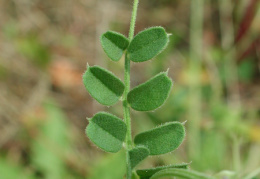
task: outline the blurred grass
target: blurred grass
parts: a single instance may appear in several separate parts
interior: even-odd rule
[[[32,149],[31,147],[32,155],[31,157],[33,166],[38,169],[40,174],[44,176],[44,178],[51,179],[55,179],[68,178],[65,176],[68,176],[66,167],[64,159],[64,155],[66,155],[71,149],[71,143],[69,140],[69,135],[68,126],[66,118],[61,110],[51,103],[46,103],[48,104],[44,104],[44,109],[46,110],[47,120],[46,122],[39,126],[39,133],[37,138],[32,143]]]
[[[108,111],[122,117],[122,107],[119,103],[109,109],[98,104],[86,93],[81,81],[81,76],[86,67],[87,62],[91,65],[97,64],[108,68],[122,79],[123,59],[117,63],[108,61],[98,42],[99,33],[112,29],[127,35],[132,1],[93,0],[81,1],[64,0],[50,1],[10,0],[12,1],[0,1],[0,146],[0,178],[7,179],[25,178],[32,179],[37,178],[56,179],[63,178],[116,179],[122,178],[124,171],[124,153],[106,154],[92,145],[83,132],[87,124],[86,117],[90,117],[96,112],[102,110]],[[184,144],[175,152],[158,157],[151,157],[138,167],[144,168],[173,163],[191,162],[192,169],[212,174],[226,170],[238,172],[237,178],[247,175],[252,179],[254,173],[260,178],[258,172],[260,164],[260,90],[259,45],[260,27],[258,22],[260,9],[259,2],[252,0],[239,0],[237,4],[232,1],[204,1],[202,21],[194,20],[194,26],[199,26],[199,37],[191,26],[192,9],[196,13],[197,9],[191,6],[191,1],[171,0],[155,1],[143,0],[140,5],[136,27],[138,31],[153,25],[163,25],[171,35],[168,48],[154,60],[140,64],[132,63],[132,87],[145,81],[150,77],[169,68],[169,74],[175,83],[169,99],[162,108],[152,112],[143,113],[132,111],[133,135],[168,121],[186,121],[187,137]],[[201,52],[192,51],[191,47],[198,48],[197,43],[200,43]],[[200,67],[194,72],[193,65],[197,63],[196,58]],[[103,4],[110,7],[111,11],[104,8]],[[196,135],[191,131],[195,126]],[[193,43],[189,42],[194,34]]]

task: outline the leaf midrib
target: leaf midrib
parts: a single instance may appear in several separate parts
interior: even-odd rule
[[[104,82],[100,79],[103,79],[99,77],[94,74],[91,70],[90,68],[90,72],[91,72],[93,76],[95,76],[97,80],[101,82],[107,89],[115,95],[115,96],[120,97],[120,95],[116,95],[118,94],[113,91],[113,90],[103,83]],[[118,80],[119,80],[119,84],[121,82],[119,79],[116,79],[118,78],[113,75],[113,74],[106,72],[107,73],[112,76],[117,80]]]
[[[157,41],[164,40],[159,37],[158,38],[152,41],[151,41],[148,43],[144,45],[141,46],[143,47],[136,49],[138,50],[131,51],[133,52],[130,51],[129,53],[131,54],[135,52],[138,52],[145,48],[147,46],[151,44],[153,44],[157,42]],[[166,38],[166,40],[167,40],[167,39]],[[164,44],[164,46],[165,46],[165,45]]]
[[[92,121],[94,125],[98,126],[101,130],[102,128],[102,132],[103,131],[111,136],[118,141],[122,142],[124,141],[122,141],[110,133],[105,130],[105,129],[93,121]]]

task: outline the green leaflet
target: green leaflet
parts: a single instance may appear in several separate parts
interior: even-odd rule
[[[172,82],[170,78],[168,77],[167,76],[167,72],[162,72],[164,73],[160,73],[152,78],[146,82],[134,88],[128,93],[127,100],[131,107],[136,110],[139,111],[148,111],[153,110],[161,106],[166,100],[169,95],[172,86]]]
[[[129,44],[129,40],[123,35],[119,33],[111,31],[107,31],[106,33],[102,34],[101,38],[100,38],[103,49],[110,59],[114,61],[119,61]]]
[[[148,179],[153,175],[158,172],[165,169],[174,168],[180,168],[187,169],[189,164],[188,163],[184,163],[182,164],[178,164],[174,165],[164,166],[154,168],[146,169],[138,170],[136,171],[137,173],[140,177],[140,179]]]
[[[142,146],[138,146],[129,151],[130,165],[131,163],[131,169],[135,168],[139,163],[147,157],[149,156],[149,151],[146,147]]]
[[[126,124],[119,118],[111,114],[104,112],[100,112],[96,114],[90,119],[89,120],[89,124],[86,129],[86,133],[90,140],[94,143],[100,148],[107,152],[111,152],[115,153],[119,151],[122,147],[122,145],[126,135]]]
[[[183,179],[217,179],[214,177],[208,176],[198,172],[190,170],[180,169],[167,169],[160,171],[154,174],[150,179],[158,179],[164,177],[179,177]]]
[[[164,29],[165,28],[159,27],[151,27],[137,34],[131,42],[127,50],[128,52],[128,58],[132,61],[137,62],[141,62],[146,61],[151,59],[157,55],[167,46],[169,39],[167,34]]]
[[[135,171],[134,172],[133,170],[131,179],[139,179],[139,178]]]
[[[150,155],[158,155],[167,153],[172,151],[179,147],[179,146],[182,142],[184,140],[185,134],[185,129],[182,123],[178,122],[171,122],[161,126],[145,132],[139,134],[135,137],[134,142],[137,145],[142,145],[146,146],[149,150],[150,151]]]
[[[119,78],[118,78],[110,72],[107,70],[98,66],[94,66],[92,67],[88,66],[87,71],[84,73],[83,78],[83,82],[90,95],[100,103],[109,106],[115,104],[119,99],[122,95],[124,91],[124,85]]]

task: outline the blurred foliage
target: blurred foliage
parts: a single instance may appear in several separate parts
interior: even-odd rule
[[[238,73],[239,77],[242,82],[251,82],[249,81],[253,78],[254,74],[254,65],[250,59],[249,60],[243,61],[238,67]]]
[[[17,48],[20,53],[30,60],[31,60],[38,65],[43,67],[47,65],[49,63],[50,59],[50,54],[48,48],[39,41],[36,36],[32,35],[33,36],[24,37],[20,39],[18,39],[17,44]]]
[[[25,169],[22,165],[18,165],[10,162],[3,158],[1,158],[0,161],[0,168],[1,178],[10,179],[14,179],[18,178],[25,179],[32,179],[34,178],[33,175],[25,171]]]
[[[125,162],[125,153],[126,152],[122,151],[116,154],[106,154],[106,156],[100,160],[95,161],[95,165],[91,171],[90,176],[86,178],[91,179],[101,179],[99,178],[106,179],[122,179],[126,171]]]
[[[45,111],[46,109],[47,121],[40,126],[39,127],[39,133],[37,139],[32,142],[32,153],[31,160],[32,158],[32,163],[40,172],[46,179],[57,179],[66,178],[67,174],[66,166],[63,160],[64,156],[70,150],[71,146],[68,136],[69,135],[68,130],[68,125],[65,117],[62,111],[53,104],[48,103],[44,105]]]

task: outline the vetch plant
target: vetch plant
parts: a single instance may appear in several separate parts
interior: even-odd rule
[[[117,63],[125,53],[125,62],[124,83],[111,72],[98,66],[87,66],[87,69],[83,76],[83,82],[90,95],[100,103],[107,106],[110,106],[118,102],[122,95],[123,100],[124,116],[123,120],[113,115],[106,112],[99,112],[89,119],[89,123],[86,129],[86,133],[90,140],[101,149],[107,152],[115,153],[122,149],[123,144],[125,141],[126,157],[126,179],[131,179],[136,166],[142,161],[150,155],[159,155],[168,153],[173,151],[179,147],[183,141],[185,136],[185,131],[184,124],[179,122],[170,122],[150,130],[137,134],[132,141],[131,129],[130,108],[137,111],[151,111],[156,109],[163,105],[169,95],[173,85],[172,80],[168,77],[167,72],[162,72],[145,82],[130,90],[130,62],[143,62],[152,59],[165,49],[169,41],[169,36],[163,27],[152,27],[140,32],[134,38],[134,31],[138,4],[138,0],[134,0],[133,10],[128,38],[118,32],[108,31],[101,36],[101,44],[105,52],[110,59]],[[165,166],[149,169],[139,170],[135,171],[141,179],[146,179],[150,178],[155,174],[160,171],[159,176],[163,175],[163,171],[170,170],[167,174],[176,172],[178,174],[188,168],[188,163]],[[190,173],[192,177],[197,175]],[[184,175],[189,173],[187,170]]]

